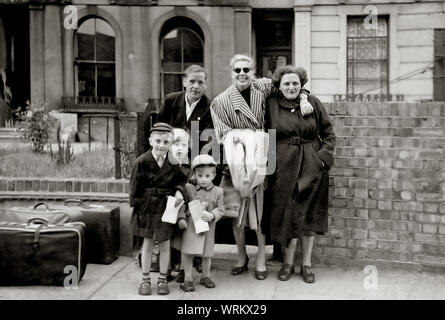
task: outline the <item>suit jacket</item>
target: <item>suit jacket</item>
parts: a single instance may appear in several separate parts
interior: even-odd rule
[[[185,91],[168,94],[165,98],[164,104],[159,113],[157,121],[167,123],[174,127],[183,128],[187,128],[190,132],[191,128],[191,121],[199,121],[199,130],[202,131],[209,128],[213,128],[213,125],[209,109],[210,101],[208,97],[204,94],[196,106],[188,121],[186,118],[186,114]]]

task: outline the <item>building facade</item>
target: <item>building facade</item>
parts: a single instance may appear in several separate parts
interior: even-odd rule
[[[0,67],[6,71],[7,84],[11,87],[15,106],[22,104],[28,99],[34,102],[48,102],[51,108],[77,112],[106,112],[117,109],[128,112],[143,111],[147,99],[162,99],[167,93],[181,89],[181,74],[189,64],[203,65],[208,72],[208,95],[213,98],[230,84],[229,60],[234,53],[248,53],[257,59],[257,76],[270,76],[277,66],[290,63],[305,67],[309,74],[308,88],[323,101],[428,101],[445,100],[445,1],[437,0],[225,0],[0,0]]]

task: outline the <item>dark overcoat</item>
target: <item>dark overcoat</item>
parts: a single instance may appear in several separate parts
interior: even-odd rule
[[[274,174],[268,177],[262,228],[272,241],[287,245],[288,240],[303,235],[308,235],[313,232],[320,234],[327,232],[328,224],[328,206],[329,170],[333,163],[333,156],[335,144],[335,135],[327,113],[321,102],[315,96],[309,95],[308,100],[314,108],[314,112],[310,115],[302,116],[298,102],[288,101],[280,92],[270,97],[266,104],[265,125],[267,129],[275,129],[277,142],[276,147],[276,169]]]
[[[132,230],[134,236],[150,238],[156,241],[163,241],[171,239],[173,236],[175,225],[162,222],[161,218],[166,207],[167,200],[167,196],[173,196],[177,186],[184,186],[187,181],[188,175],[188,171],[182,170],[178,164],[170,163],[168,154],[161,169],[154,158],[150,149],[136,159],[131,176],[129,194],[130,206],[134,208],[132,215]]]

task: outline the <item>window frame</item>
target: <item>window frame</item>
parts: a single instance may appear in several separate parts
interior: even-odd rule
[[[75,97],[80,97],[79,92],[79,81],[78,77],[80,64],[90,65],[94,65],[94,80],[95,84],[94,93],[94,98],[104,97],[108,97],[117,98],[117,86],[116,82],[117,76],[117,64],[116,60],[117,53],[116,46],[117,40],[117,36],[111,25],[108,21],[101,17],[97,16],[87,16],[79,25],[79,27],[74,34],[73,57],[74,93]],[[113,47],[115,60],[113,61],[97,60],[97,39],[96,35],[97,31],[96,22],[97,19],[101,20],[108,25],[113,32],[114,38],[114,45]],[[78,58],[78,32],[82,25],[91,19],[94,20],[94,60],[84,60]],[[102,65],[114,65],[114,96],[98,96],[98,65]],[[92,97],[90,96],[81,96],[84,97]]]
[[[346,18],[346,96],[354,95],[377,94],[375,93],[369,93],[379,89],[378,95],[390,95],[390,26],[390,15],[378,15],[377,20],[379,24],[381,20],[384,20],[386,24],[386,36],[350,37],[348,34],[349,21],[353,19],[363,19],[363,20],[367,17],[363,15],[347,15]],[[386,59],[349,59],[349,47],[350,39],[368,39],[366,38],[375,39],[386,39]],[[356,62],[362,60],[365,62],[386,61],[386,69],[387,75],[384,81],[382,77],[378,78],[368,78],[364,79],[352,78],[349,75],[349,66],[352,61]],[[379,87],[372,87],[373,90],[369,89],[365,91],[357,92],[353,92],[354,85],[350,86],[351,80],[353,84],[357,83],[354,81],[379,81],[380,85]],[[382,90],[386,86],[386,93]],[[351,63],[353,69],[354,71],[354,63]]]
[[[167,31],[162,35],[160,36],[159,41],[159,54],[160,60],[159,58],[160,66],[159,64],[160,94],[162,100],[165,96],[164,87],[164,75],[178,75],[183,76],[185,70],[184,65],[184,42],[183,33],[178,32],[181,36],[181,68],[181,72],[175,71],[163,71],[162,63],[162,59],[164,51],[163,41],[166,35],[170,33],[175,30],[183,29],[192,32],[199,40],[201,45],[203,60],[198,65],[204,67],[205,51],[205,42],[201,34],[195,30],[191,27],[182,25],[183,26],[175,26]]]

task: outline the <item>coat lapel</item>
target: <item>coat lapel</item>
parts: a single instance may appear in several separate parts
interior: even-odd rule
[[[208,104],[207,103],[207,97],[204,95],[203,95],[193,111],[188,121],[187,122],[187,127],[190,128],[191,122],[193,120],[201,120],[209,108]],[[185,106],[184,109],[185,111]]]
[[[179,123],[185,123],[187,122],[186,113],[186,103],[185,98],[186,100],[185,93],[184,91],[179,97],[178,106],[178,113]]]
[[[169,153],[167,153],[167,155],[164,161],[162,168],[161,167],[158,173],[157,173],[155,178],[154,181],[158,181],[163,178],[168,176],[169,171],[174,167],[171,163],[170,165],[169,157]],[[154,161],[157,167],[159,168],[155,159],[153,158]]]
[[[257,126],[259,126],[259,122],[258,122],[257,118],[252,110],[248,105],[235,85],[232,85],[229,89],[229,98],[232,104],[234,110],[238,110],[243,114]],[[257,103],[256,99],[258,99],[256,91],[258,91],[251,86],[251,105],[255,108],[259,108],[256,106],[254,106]]]

